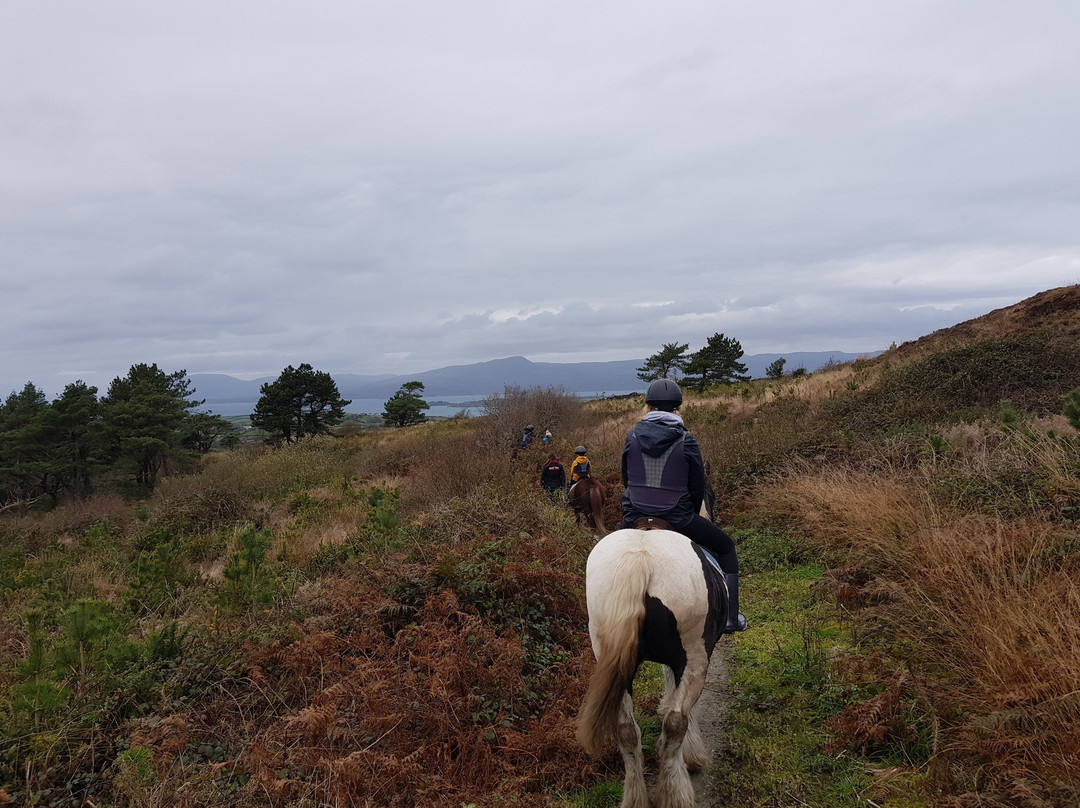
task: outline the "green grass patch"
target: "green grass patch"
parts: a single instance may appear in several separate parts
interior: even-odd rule
[[[738,536],[744,568],[763,570],[743,575],[741,605],[751,629],[726,639],[733,698],[726,748],[716,756],[717,782],[726,784],[727,793],[719,795],[731,806],[790,805],[866,806],[866,797],[878,787],[872,765],[855,755],[825,751],[830,736],[825,723],[847,704],[871,695],[864,686],[842,683],[833,674],[830,661],[840,655],[860,653],[851,634],[841,622],[835,604],[817,597],[811,585],[820,578],[825,566],[810,559],[813,554],[796,542],[785,544],[783,532],[746,532]],[[889,805],[926,806],[917,796],[920,777],[909,774],[906,784],[895,778],[888,783]],[[878,761],[876,766],[884,772],[891,761]],[[784,565],[785,558],[798,558],[801,563]]]
[[[553,795],[554,799],[560,803],[564,803],[570,808],[615,808],[621,804],[623,793],[623,786],[622,782],[607,781],[586,789]]]
[[[838,625],[831,618],[825,605],[816,601],[809,584],[821,574],[821,566],[808,564],[745,576],[742,587],[742,608],[752,629],[731,638],[729,647],[730,673],[734,695],[727,748],[716,763],[726,770],[730,804],[735,806],[764,804],[866,805],[859,795],[867,785],[866,776],[853,761],[824,754],[821,750],[829,737],[824,726],[823,701],[834,702],[828,686],[826,646],[842,642]]]

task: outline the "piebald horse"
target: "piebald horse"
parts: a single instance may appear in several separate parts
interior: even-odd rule
[[[688,808],[695,803],[689,772],[703,769],[709,758],[692,711],[702,692],[712,652],[727,622],[728,596],[724,575],[708,553],[680,533],[662,529],[622,529],[607,535],[595,545],[587,560],[586,593],[592,646],[597,663],[578,717],[578,740],[588,753],[598,755],[612,739],[617,743],[625,765],[623,808]],[[651,804],[644,780],[641,732],[633,716],[632,684],[640,663],[647,660],[663,664],[665,691],[658,710],[663,719],[658,752],[658,774]]]

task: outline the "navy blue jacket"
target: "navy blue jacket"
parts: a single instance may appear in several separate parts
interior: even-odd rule
[[[677,416],[641,420],[627,436],[622,456],[622,478],[625,489],[622,499],[624,521],[631,521],[641,516],[657,516],[666,520],[676,529],[684,528],[699,511],[704,497],[706,477],[700,448],[695,438],[687,432]]]

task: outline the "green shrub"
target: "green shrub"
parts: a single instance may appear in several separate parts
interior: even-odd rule
[[[249,525],[237,533],[236,540],[239,547],[227,560],[224,570],[226,584],[219,593],[219,601],[234,606],[253,606],[272,602],[276,593],[276,580],[266,567],[266,555],[271,543],[270,531]]]

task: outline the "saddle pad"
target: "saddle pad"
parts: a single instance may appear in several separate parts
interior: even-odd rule
[[[699,547],[706,559],[715,570],[722,575],[724,574],[716,559],[711,552],[698,543],[696,546]]]

